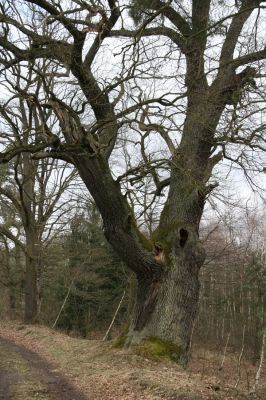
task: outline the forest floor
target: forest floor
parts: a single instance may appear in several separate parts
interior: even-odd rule
[[[0,400],[159,400],[163,399],[172,400],[232,400],[257,399],[266,400],[266,374],[262,372],[259,388],[256,395],[249,395],[249,389],[253,386],[256,369],[248,360],[243,359],[239,371],[237,354],[227,354],[222,370],[219,367],[221,363],[222,355],[214,352],[196,350],[188,368],[184,370],[175,364],[165,360],[157,361],[147,359],[127,350],[119,350],[112,347],[113,343],[73,338],[43,326],[27,326],[17,323],[0,322]],[[238,388],[234,387],[239,378]]]

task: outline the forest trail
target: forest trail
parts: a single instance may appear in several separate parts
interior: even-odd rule
[[[17,345],[11,341],[5,338],[0,336],[0,399],[5,400],[88,400],[88,397],[79,393],[63,375],[56,370],[54,366],[46,361],[36,353],[27,349],[23,346]]]

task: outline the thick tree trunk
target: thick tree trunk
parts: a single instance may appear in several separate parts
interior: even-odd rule
[[[134,313],[127,337],[125,345],[128,346],[140,345],[145,347],[145,342],[149,346],[149,342],[156,344],[156,340],[159,341],[159,352],[165,353],[165,355],[183,365],[187,364],[187,356],[191,338],[194,323],[198,308],[199,292],[199,270],[204,261],[204,253],[201,248],[200,244],[196,244],[193,250],[188,242],[187,248],[175,249],[170,256],[171,260],[169,266],[165,265],[165,270],[161,277],[158,281],[149,281],[149,278],[138,278],[138,289]]]

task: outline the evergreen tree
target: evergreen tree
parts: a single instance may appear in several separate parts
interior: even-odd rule
[[[100,330],[105,329],[111,318],[117,304],[127,283],[127,275],[124,266],[105,239],[101,227],[101,221],[99,213],[94,204],[90,203],[87,212],[83,212],[75,215],[70,224],[70,232],[65,238],[64,245],[66,254],[68,273],[70,278],[71,290],[65,307],[58,323],[58,326],[67,330],[68,332],[73,331],[85,337],[92,330]],[[61,292],[61,301],[66,294],[66,289]]]

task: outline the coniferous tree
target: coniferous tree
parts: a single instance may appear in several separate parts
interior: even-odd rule
[[[98,210],[94,204],[90,203],[87,211],[74,216],[70,224],[70,233],[64,237],[64,244],[65,256],[67,260],[67,266],[71,289],[66,305],[58,322],[58,326],[65,329],[69,332],[74,331],[84,336],[95,330],[104,330],[111,319],[116,306],[127,284],[128,277],[125,267],[119,258],[114,252],[104,237],[101,227],[101,219]],[[60,292],[62,301],[66,292],[66,288]],[[121,318],[125,311],[125,306],[121,311]]]

